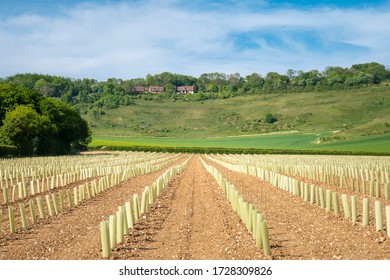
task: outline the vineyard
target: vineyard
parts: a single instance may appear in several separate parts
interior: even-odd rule
[[[389,157],[305,155],[227,155],[219,154],[197,155],[170,153],[124,152],[96,153],[73,156],[0,159],[0,260],[67,259],[85,260],[92,259],[121,259],[140,260],[149,259],[180,260],[234,259],[247,260],[263,259],[268,260],[317,260],[364,259],[381,260],[390,258],[390,162]]]

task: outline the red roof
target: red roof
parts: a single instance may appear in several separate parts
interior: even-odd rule
[[[156,86],[150,86],[149,88],[149,92],[156,93],[160,92],[164,92],[164,90],[165,92],[164,87]]]
[[[133,89],[133,91],[138,92],[146,92],[147,90],[147,88],[143,86],[134,86]]]
[[[194,92],[195,87],[193,86],[181,86],[177,87],[177,92]]]

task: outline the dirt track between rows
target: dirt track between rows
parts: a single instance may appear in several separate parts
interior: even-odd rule
[[[125,242],[116,246],[110,259],[175,259],[179,260],[240,259],[271,259],[264,256],[261,250],[255,247],[255,242],[225,198],[214,179],[201,164],[200,155],[194,155],[183,173],[176,176],[147,213],[140,220],[125,238]],[[264,214],[268,222],[272,254],[272,259],[288,260],[293,259],[390,259],[390,243],[382,233],[377,233],[373,227],[364,227],[324,213],[322,209],[311,205],[255,177],[227,170],[203,156],[207,163],[215,166],[234,184],[247,201],[256,205]],[[165,170],[134,178],[79,207],[19,233],[14,236],[0,239],[0,259],[102,259],[101,252],[99,225],[100,221],[105,220],[134,193],[139,193],[161,175]]]
[[[192,260],[225,259],[265,259],[261,252],[256,248],[253,240],[223,195],[215,180],[203,167],[198,156],[194,156],[185,171],[174,179],[152,211],[143,219],[129,235],[125,242],[114,254],[114,258],[125,259],[177,259]]]

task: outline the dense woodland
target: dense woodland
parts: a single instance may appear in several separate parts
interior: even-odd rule
[[[154,75],[148,75],[144,78],[139,78],[126,80],[111,78],[106,81],[98,81],[94,79],[76,79],[40,74],[17,74],[13,76],[0,79],[0,146],[6,144],[16,146],[20,154],[55,154],[68,153],[73,149],[85,148],[92,137],[87,123],[80,115],[88,113],[96,117],[105,114],[106,110],[135,104],[137,99],[156,100],[167,98],[188,101],[199,101],[208,99],[227,98],[242,95],[258,95],[278,93],[303,92],[324,92],[330,90],[342,90],[380,85],[390,86],[390,69],[376,62],[362,64],[356,64],[348,68],[336,67],[328,67],[323,71],[314,70],[306,72],[289,69],[285,74],[270,72],[264,76],[254,73],[244,77],[237,73],[233,74],[217,73],[204,73],[197,78],[190,76],[166,72]],[[165,87],[165,92],[156,94],[135,92],[135,86],[161,86]],[[176,86],[195,86],[196,94],[176,94]]]
[[[0,155],[9,153],[19,155],[44,155],[67,154],[75,150],[85,149],[91,139],[91,135],[88,123],[82,118],[75,108],[55,98],[47,97],[36,91],[4,83],[0,83]]]

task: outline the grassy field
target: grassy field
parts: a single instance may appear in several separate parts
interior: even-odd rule
[[[139,99],[135,100],[135,105],[109,110],[105,110],[105,114],[97,117],[88,112],[84,117],[91,123],[94,136],[90,147],[103,146],[132,146],[137,145],[175,147],[217,147],[234,148],[289,149],[351,151],[390,152],[390,87],[373,88],[355,90],[314,93],[305,93],[275,94],[256,96],[243,96],[226,99],[199,101],[176,101],[169,99],[150,101]],[[277,122],[270,124],[263,119],[267,112],[277,117]]]
[[[124,147],[133,146],[148,146],[171,147],[199,147],[204,148],[208,147],[217,148],[223,147],[223,148],[246,149],[277,149],[300,150],[344,151],[383,153],[390,153],[390,134],[378,136],[369,136],[343,141],[333,143],[317,144],[312,143],[320,136],[317,134],[296,133],[292,134],[266,135],[261,135],[200,139],[166,138],[144,137],[118,137],[98,136],[94,137],[91,147],[112,146]]]
[[[169,147],[214,147],[237,148],[277,148],[300,149],[310,147],[310,142],[315,140],[317,138],[315,134],[306,134],[296,133],[298,134],[280,135],[268,135],[229,137],[199,139],[189,138],[170,138],[142,137],[117,137],[95,136],[90,146],[108,146],[112,145],[119,146],[126,146],[143,145]]]

